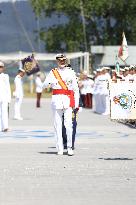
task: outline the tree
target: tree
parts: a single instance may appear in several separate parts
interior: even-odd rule
[[[34,11],[37,16],[45,15],[45,17],[49,17],[55,14],[61,18],[65,15],[68,19],[67,24],[59,24],[49,28],[42,28],[39,35],[41,39],[45,42],[46,48],[49,51],[55,52],[62,51],[86,51],[85,39],[87,43],[87,50],[89,51],[91,45],[116,45],[121,43],[122,32],[124,31],[126,35],[129,44],[135,44],[136,42],[136,6],[136,0],[68,0],[31,0]]]

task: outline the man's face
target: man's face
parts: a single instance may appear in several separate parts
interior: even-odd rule
[[[119,74],[122,75],[123,75],[123,71],[119,71]]]
[[[133,75],[134,72],[133,71],[135,70],[131,69],[129,70],[129,74]]]
[[[125,78],[129,73],[129,71],[127,70],[125,70],[124,74]]]
[[[102,74],[105,74],[106,72],[105,68],[103,71],[102,69]]]
[[[26,74],[25,73],[21,71],[20,73],[19,71],[19,75],[22,77]]]
[[[105,73],[109,73],[111,71],[107,69],[106,68]]]
[[[61,68],[64,68],[66,64],[66,59],[58,59],[57,64],[58,62],[58,66]]]
[[[3,73],[5,69],[3,68],[5,67],[0,66],[0,73]]]

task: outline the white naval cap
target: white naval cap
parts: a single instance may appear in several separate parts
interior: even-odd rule
[[[56,60],[60,60],[59,59],[61,60],[65,60],[66,58],[66,56],[65,55],[60,53],[61,54],[57,54],[56,56]]]
[[[132,69],[134,69],[135,66],[134,65],[130,65],[129,70]]]
[[[103,70],[100,68],[99,68],[95,71],[100,72]]]
[[[20,71],[25,73],[25,70],[23,68],[19,68],[19,72]]]
[[[96,73],[96,70],[92,72],[96,75],[97,71]]]
[[[124,72],[126,70],[123,68],[119,68],[121,69],[119,70]]]
[[[129,69],[129,67],[124,67],[124,70],[128,71]]]
[[[101,68],[102,72],[104,70],[110,70],[110,67],[105,66]]]
[[[90,74],[91,75],[87,75],[88,78],[94,78],[94,75]]]
[[[113,72],[117,73],[117,70],[116,69],[112,69],[112,73]]]
[[[40,71],[36,73],[36,76],[40,76],[42,73]]]
[[[1,60],[0,63],[0,67],[4,67],[4,64]]]

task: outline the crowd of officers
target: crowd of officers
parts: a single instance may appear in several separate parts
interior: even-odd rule
[[[94,70],[93,75],[87,75],[87,73],[86,72],[82,72],[79,76],[79,85],[81,97],[83,103],[83,107],[86,108],[92,108],[96,113],[104,115],[109,115],[110,113],[110,108],[109,89],[109,83],[112,81],[116,83],[118,81],[132,82],[136,82],[136,66],[134,65],[130,65],[132,66],[127,66],[123,68],[120,68],[118,72],[116,69],[112,69],[109,67],[103,66],[105,67],[98,68],[95,72]]]
[[[86,108],[92,108],[96,113],[105,115],[109,115],[110,113],[109,93],[108,84],[111,79],[110,70],[110,68],[108,67],[104,67],[100,68],[95,71],[94,70],[94,75],[87,75],[87,73],[85,72],[81,73],[81,74],[79,77],[79,86],[81,97],[83,103],[83,107]]]

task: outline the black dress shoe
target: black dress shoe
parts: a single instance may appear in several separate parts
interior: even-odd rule
[[[72,147],[72,150],[75,150],[75,147]]]
[[[67,149],[67,145],[64,145],[64,149]]]
[[[6,129],[4,129],[3,132],[8,132],[8,128]]]

